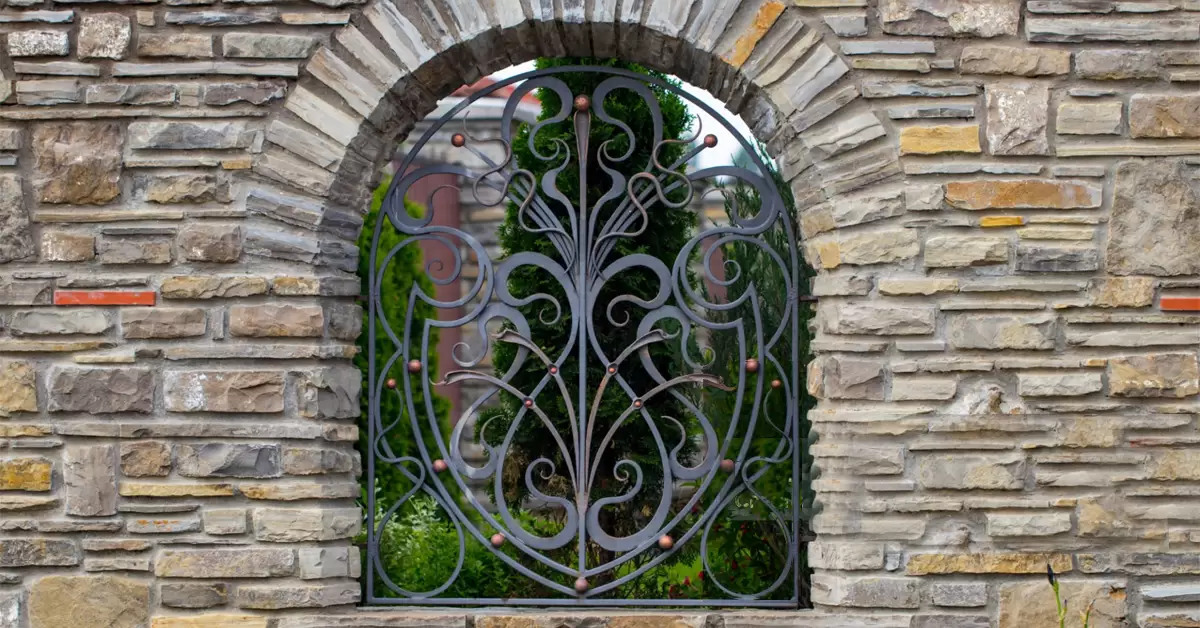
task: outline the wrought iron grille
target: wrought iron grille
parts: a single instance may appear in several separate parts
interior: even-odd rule
[[[533,71],[497,82],[457,104],[416,141],[386,193],[371,246],[368,486],[377,487],[385,471],[405,484],[398,497],[385,500],[367,491],[366,594],[367,603],[440,605],[719,606],[796,607],[802,600],[800,345],[801,269],[790,212],[756,149],[714,110],[669,81],[612,67],[572,66]],[[455,174],[482,205],[509,207],[517,227],[546,240],[554,254],[515,250],[494,258],[475,236],[406,211],[404,196],[424,177]],[[388,525],[398,525],[417,499],[433,505],[442,524],[453,528],[452,566],[438,585],[415,591],[405,586],[405,570],[430,567],[390,561]],[[687,207],[698,195],[721,194],[737,181],[759,199],[755,209],[725,200],[729,218],[694,234],[680,250],[621,254],[620,243],[643,234],[654,212]],[[453,252],[454,267],[425,269],[435,284],[464,283],[461,299],[442,300],[413,284],[402,329],[387,324],[381,281],[400,248],[431,242]],[[655,90],[676,93],[718,120],[739,141],[751,165],[685,169],[689,160],[718,143],[714,135],[666,138]],[[473,154],[486,169],[444,164],[419,166],[421,150],[477,100],[512,86],[496,139],[478,141],[465,132],[452,135],[453,147]],[[529,153],[552,166],[540,180],[514,160],[513,116],[518,102],[533,90],[542,90],[560,110],[526,129]],[[499,597],[462,596],[478,551],[527,587]],[[469,380],[488,391],[468,405],[450,429],[439,423],[432,400],[439,386]],[[619,90],[630,90],[649,110],[653,137],[640,137],[606,109],[606,99]],[[456,345],[452,364],[430,373],[431,333],[453,326],[470,331],[472,339]],[[750,270],[721,257],[739,245],[775,267],[778,285],[758,287],[741,276]],[[653,280],[651,291],[600,299],[605,286],[631,271]],[[552,280],[552,292],[516,294],[510,282],[521,272]],[[651,142],[651,156],[632,177],[616,171],[640,142]],[[534,141],[548,124],[573,124],[573,137],[538,147]],[[601,75],[592,93],[572,93],[564,78],[569,72]],[[744,549],[766,559],[746,585],[737,572]],[[597,325],[630,332],[627,346],[602,346]],[[575,167],[579,193],[572,199],[559,189],[559,174]],[[569,337],[561,346],[550,346],[534,332],[552,325]],[[394,228],[404,237],[390,250],[380,250],[380,232]],[[589,141],[601,123],[620,130],[597,147]],[[416,324],[413,310],[420,301],[442,314]],[[539,371],[532,386],[513,385],[515,373]],[[381,416],[383,396],[394,396],[401,410]],[[485,453],[477,463],[464,453],[473,443]],[[462,277],[468,259],[478,264],[476,277]],[[659,158],[673,144],[677,158],[664,165]],[[598,198],[589,198],[589,183],[608,189]],[[642,454],[626,456],[629,437]],[[493,361],[496,350],[507,351],[507,360]]]

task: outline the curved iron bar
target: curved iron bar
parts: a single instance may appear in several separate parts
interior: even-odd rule
[[[712,108],[666,80],[617,68],[576,66],[537,70],[498,81],[456,104],[415,143],[389,188],[371,243],[369,326],[368,478],[374,487],[378,465],[392,465],[412,486],[379,513],[373,491],[368,491],[368,603],[727,606],[794,606],[798,599],[800,514],[798,300],[800,292],[796,235],[770,178],[742,168],[720,167],[685,173],[682,166],[712,144],[708,138],[668,165],[659,161],[659,150],[670,144],[692,144],[702,132],[681,140],[663,139],[663,123],[653,89],[672,91],[717,119],[742,146],[758,173],[768,172],[755,148]],[[763,591],[739,592],[711,579],[723,600],[627,600],[606,597],[677,554],[690,539],[700,536],[700,561],[709,572],[708,537],[721,516],[744,494],[761,504],[788,544],[781,572]],[[522,251],[494,261],[476,238],[458,229],[432,225],[432,212],[421,218],[408,216],[402,199],[416,181],[435,174],[454,174],[469,183],[472,194],[484,205],[514,204],[519,228],[548,237],[559,259]],[[754,186],[762,200],[758,213],[744,217],[735,205],[730,224],[696,234],[679,251],[671,269],[652,255],[631,255],[608,263],[618,241],[644,232],[654,206],[678,208],[688,205],[701,182],[733,177]],[[455,567],[444,582],[425,592],[408,591],[390,578],[381,559],[383,530],[417,494],[428,496],[453,524],[459,547]],[[592,498],[601,462],[615,438],[636,412],[645,424],[661,458],[662,494],[650,520],[629,536],[614,537],[600,527],[599,511],[636,499],[644,486],[643,464],[617,454],[611,476],[627,488],[611,497]],[[546,482],[559,476],[558,464],[544,456],[535,458],[520,472],[529,494],[566,512],[562,530],[550,536],[533,535],[512,515],[504,494],[505,463],[527,413],[532,413],[559,450],[575,502],[539,488],[535,476]],[[429,264],[426,273],[447,271],[434,283],[447,286],[460,279],[468,252],[478,260],[479,274],[460,297],[444,302],[412,285],[403,331],[390,328],[380,299],[384,276],[400,249],[430,240],[452,252],[451,268]],[[755,285],[724,302],[713,302],[697,290],[687,271],[698,247],[704,244],[702,276],[710,285],[727,288],[742,280],[737,264],[725,263],[734,276],[715,276],[711,264],[717,251],[734,242],[758,246],[781,271],[789,290],[776,328],[768,331]],[[481,173],[448,164],[409,169],[431,138],[479,99],[515,84],[502,115],[500,139],[477,139],[465,129],[454,145],[465,146],[487,166]],[[480,599],[441,597],[460,577],[468,542],[480,543],[516,572],[562,598]],[[451,356],[458,366],[436,382],[422,367],[415,370],[425,402],[419,414],[410,376],[397,388],[387,376],[396,365],[427,364],[433,329],[476,326],[481,346],[457,342]],[[526,399],[499,444],[487,441],[489,421],[478,431],[488,462],[482,467],[470,467],[459,450],[466,421],[500,393]],[[514,164],[512,122],[519,101],[534,89],[547,89],[559,96],[560,110],[528,129],[528,148],[534,158],[556,164],[539,180]],[[630,127],[605,109],[606,96],[621,88],[642,96],[653,120],[652,151],[642,171],[628,178],[610,165],[628,161],[638,140]],[[717,375],[702,372],[714,364],[690,357],[690,342],[700,333],[734,333],[738,350],[737,381],[730,387]],[[466,409],[448,439],[442,434],[432,403],[434,387],[469,380],[486,384],[484,394]],[[610,359],[592,329],[596,306],[602,306],[609,325],[629,325],[633,308],[641,313],[635,341]],[[659,280],[657,293],[648,299],[628,294],[597,304],[601,289],[614,275],[637,267]],[[733,407],[722,435],[695,397],[680,389],[689,383],[733,392]],[[507,278],[517,268],[538,268],[558,281],[567,305],[551,294],[512,295]],[[520,308],[541,302],[538,318],[545,324],[566,323],[570,336],[555,356],[538,345]],[[755,484],[772,468],[791,463],[790,513],[781,511]],[[629,405],[595,444],[599,405],[611,383],[629,399]],[[570,444],[535,401],[548,385],[566,402]],[[516,345],[518,353],[506,373],[493,375],[477,371],[495,341]],[[694,437],[679,418],[651,413],[644,402],[664,393],[677,401],[701,428]],[[617,128],[630,143],[622,155],[612,155],[612,138],[592,152],[588,142],[593,118]],[[663,374],[651,359],[650,346],[675,342],[689,374]],[[575,127],[575,146],[554,138],[552,154],[541,153],[534,141],[543,127],[570,119]],[[608,74],[591,94],[574,95],[556,75],[578,72]],[[440,310],[469,306],[466,313],[448,320],[426,320],[422,329],[414,330],[414,307],[420,301]],[[509,382],[531,355],[547,372],[529,391],[520,391]],[[773,386],[786,402],[781,423],[765,413],[767,368],[778,376]],[[555,182],[575,158],[580,172],[580,199],[567,199]],[[587,199],[588,163],[593,157],[610,184],[599,199]],[[398,456],[390,445],[406,415],[418,454]],[[778,438],[771,453],[749,454],[760,423]],[[499,518],[479,502],[467,481],[489,481]],[[638,365],[655,385],[637,392],[620,371]],[[378,258],[381,229],[389,227],[409,236]],[[703,459],[691,466],[679,457],[685,442],[697,437],[703,445]],[[398,417],[381,417],[380,400],[390,390],[404,402]],[[677,509],[672,496],[675,479],[695,483],[694,492]],[[775,251],[761,236],[776,228],[786,235],[789,251]],[[549,556],[575,543],[579,563],[573,566]],[[589,384],[584,366],[594,360],[606,367],[602,381]],[[585,550],[591,542],[613,554],[606,560],[591,564]],[[391,345],[391,355],[376,365],[377,329]],[[577,372],[578,392],[573,396],[561,371],[569,365]],[[505,153],[498,162],[475,145],[497,144]],[[683,525],[672,547],[656,548],[658,540]],[[660,420],[679,436],[669,449],[659,428]],[[492,547],[487,531],[494,530],[513,553]],[[780,358],[774,350],[788,334],[792,355]],[[774,594],[790,577],[797,586],[788,597]],[[506,322],[500,334],[487,333],[489,322]],[[479,197],[484,186],[498,194],[490,203]],[[655,325],[670,320],[680,329],[671,333]],[[725,312],[715,321],[700,312]],[[585,579],[607,575],[593,587]],[[567,577],[561,582],[540,567]]]

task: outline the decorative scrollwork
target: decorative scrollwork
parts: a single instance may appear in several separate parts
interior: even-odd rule
[[[371,247],[368,475],[374,487],[380,468],[394,468],[411,486],[393,503],[368,503],[368,602],[397,604],[622,604],[795,606],[799,590],[799,361],[796,301],[800,265],[790,216],[757,151],[712,109],[669,82],[621,69],[579,66],[540,70],[498,81],[459,103],[416,142],[387,193]],[[522,250],[497,259],[468,231],[434,224],[432,213],[414,218],[404,208],[404,199],[418,182],[435,175],[456,175],[481,206],[511,205],[519,228],[546,238],[554,255]],[[459,558],[443,583],[427,591],[408,591],[388,576],[381,547],[382,532],[414,498],[430,498],[456,532]],[[678,251],[670,267],[659,254],[619,254],[619,242],[644,234],[656,209],[688,207],[707,187],[736,179],[756,192],[762,203],[751,216],[734,209],[728,223],[698,232]],[[738,509],[751,502],[783,541],[778,573],[756,591],[721,581],[709,552],[714,532],[738,523]],[[404,328],[392,328],[383,309],[382,280],[398,251],[428,241],[451,251],[454,263],[428,269],[438,285],[466,282],[460,297],[444,300],[413,285]],[[670,90],[705,110],[733,133],[753,163],[750,169],[726,165],[687,172],[685,163],[717,143],[715,135],[666,138],[655,90]],[[411,167],[423,147],[478,100],[513,85],[496,139],[477,139],[464,127],[451,141],[487,165],[478,171],[452,164]],[[518,599],[473,599],[443,596],[461,575],[468,544],[480,544],[542,594]],[[621,599],[622,588],[695,547],[719,599]],[[561,109],[528,128],[528,152],[549,165],[541,180],[514,160],[512,122],[518,101],[536,88],[555,94]],[[752,282],[739,293],[716,299],[700,284],[725,288],[741,283],[747,269],[719,257],[722,248],[734,245],[758,248],[784,279],[786,295],[764,294]],[[641,96],[652,120],[650,159],[628,178],[613,166],[630,161],[640,138],[607,108],[608,97],[620,89]],[[454,364],[440,377],[421,368],[396,380],[394,368],[427,363],[433,331],[440,328],[464,328],[475,340],[457,342],[450,353]],[[486,390],[460,413],[450,434],[443,434],[431,401],[439,386],[469,382]],[[484,463],[473,467],[463,450],[468,422],[501,397],[519,401],[508,424],[484,419],[475,435]],[[649,435],[653,461],[623,456],[617,444],[632,424]],[[634,531],[618,536],[604,523],[604,511],[644,505]],[[645,293],[600,297],[630,271],[655,279],[657,287]],[[547,446],[518,469],[512,455],[522,430],[537,430]],[[515,274],[531,272],[551,279],[552,291],[515,295],[509,287]],[[733,339],[737,366],[723,372],[706,340],[721,334]],[[595,332],[596,319],[634,334],[627,347],[604,346]],[[574,95],[560,75],[582,72],[606,75],[591,93]],[[548,350],[533,334],[534,327],[568,326],[567,342]],[[575,144],[558,137],[535,143],[543,128],[571,121]],[[558,186],[561,172],[578,168],[580,198],[570,199]],[[762,478],[780,471],[790,479],[784,496],[766,494]],[[531,502],[554,524],[532,530],[519,515]],[[599,198],[588,198],[587,174],[593,165],[609,178]],[[480,367],[501,346],[514,357],[503,373]],[[445,317],[414,325],[412,302],[431,305]],[[536,367],[544,373],[536,385],[520,388],[512,382],[517,371]],[[588,144],[596,120],[618,131],[592,151]],[[391,250],[379,251],[381,229],[394,229],[405,237]],[[392,395],[403,409],[397,416],[381,416],[381,398]],[[402,431],[412,439],[415,453],[397,454],[392,444]],[[654,384],[637,390],[627,373],[638,368]],[[655,414],[649,407],[665,397],[679,412]],[[666,369],[652,351],[674,354],[679,366]],[[616,397],[624,404],[613,420],[600,418]],[[785,251],[763,239],[770,230],[784,235]],[[768,297],[787,302],[768,315],[762,306]],[[586,364],[602,365],[605,375],[590,381]],[[387,357],[375,354],[377,339],[391,345]],[[548,400],[560,402],[566,416],[551,415]],[[469,259],[479,266],[475,278],[463,278]],[[725,399],[716,417],[712,395]],[[500,157],[481,149],[488,144],[500,149]]]

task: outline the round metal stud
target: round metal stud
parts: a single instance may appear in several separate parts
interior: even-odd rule
[[[466,141],[464,134],[460,133],[456,133],[452,135],[451,142],[454,147],[462,147],[465,145]]]
[[[723,472],[730,473],[735,470],[736,466],[735,462],[731,459],[726,458],[720,463],[720,467]]]
[[[584,593],[588,590],[590,585],[586,579],[582,577],[576,579],[574,586],[575,590],[580,594]]]
[[[759,363],[757,359],[751,358],[746,360],[745,366],[747,373],[754,373],[758,371],[759,367]]]
[[[416,359],[412,359],[407,364],[407,368],[410,373],[417,373],[421,371],[423,366],[421,361]]]
[[[526,398],[524,401],[524,406],[527,408],[532,408],[534,405],[534,401],[530,398]]]
[[[499,533],[493,534],[490,540],[491,544],[495,547],[500,547],[504,544],[506,539],[504,535]]]
[[[672,537],[668,535],[662,535],[658,540],[657,544],[660,549],[664,551],[667,551],[673,548],[674,544],[674,541]]]
[[[390,389],[395,389],[397,385],[397,381],[394,379],[388,379],[385,383],[386,387]]]
[[[448,469],[448,465],[445,461],[441,459],[436,459],[433,463],[432,467],[435,472],[440,473],[444,472]]]
[[[636,408],[640,408],[644,405],[641,399],[635,399],[633,402],[633,407]]]
[[[574,105],[575,109],[581,112],[587,112],[590,108],[591,102],[589,97],[585,95],[579,95],[574,98]]]
[[[783,382],[779,379],[775,379],[771,381],[771,386],[772,388],[777,389],[781,387]]]
[[[559,370],[557,366],[551,365],[548,370],[550,374],[554,375],[558,375]]]
[[[718,143],[718,137],[712,134],[707,134],[704,138],[703,142],[706,147],[711,148],[715,147]]]
[[[609,366],[608,366],[607,370],[609,374],[614,374],[618,371],[616,365],[611,365]]]

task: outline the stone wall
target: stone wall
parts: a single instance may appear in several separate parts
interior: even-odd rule
[[[356,612],[359,567],[348,540],[358,529],[354,415],[360,375],[347,364],[359,326],[354,240],[374,175],[401,135],[452,90],[492,71],[542,55],[619,55],[680,76],[725,100],[777,154],[802,205],[807,257],[820,269],[819,356],[808,377],[821,401],[815,413],[819,539],[812,548],[814,612],[794,617],[751,616],[748,625],[1049,626],[1051,602],[1041,572],[1053,563],[1075,611],[1098,598],[1095,625],[1196,626],[1200,596],[1200,316],[1200,3],[1195,0],[426,0],[88,3],[8,0],[0,10],[0,261],[0,316],[0,624],[5,628],[422,625],[420,616]]]

